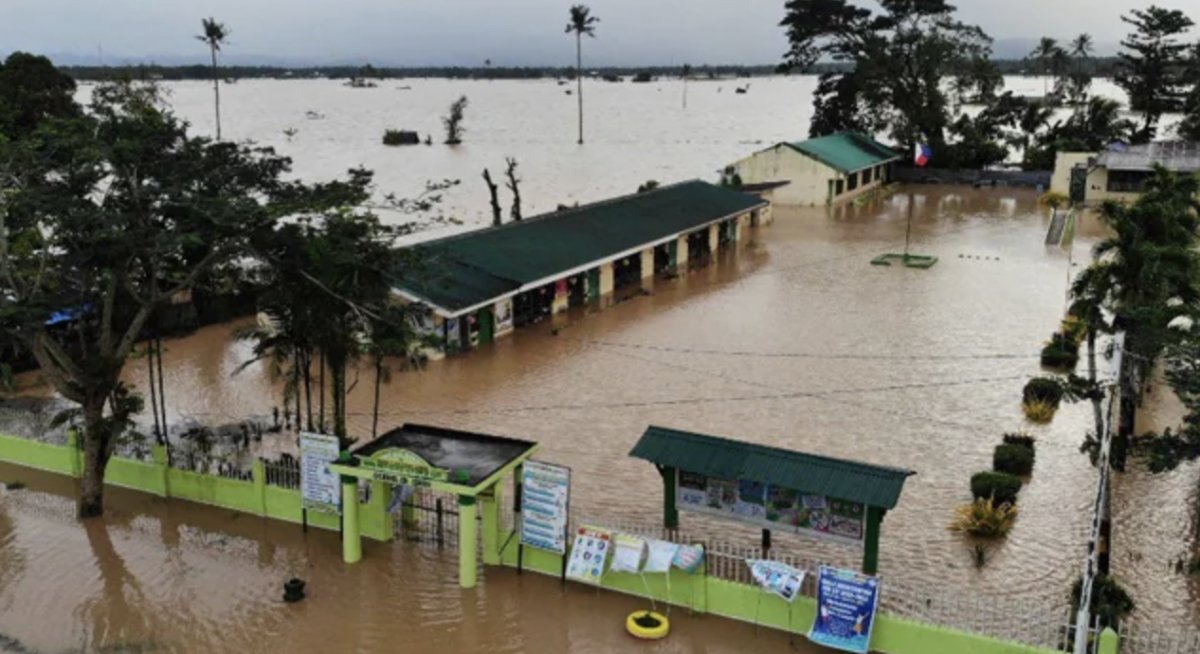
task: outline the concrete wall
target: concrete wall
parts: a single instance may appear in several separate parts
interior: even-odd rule
[[[850,200],[881,185],[882,181],[873,171],[871,183],[861,184],[853,191],[846,190],[846,175],[785,145],[780,144],[739,161],[732,165],[744,183],[759,183],[775,181],[790,181],[788,185],[771,190],[772,202],[785,205],[815,206],[829,203],[829,180],[843,180],[843,193],[832,199],[833,204]]]
[[[1090,170],[1087,179],[1087,184],[1085,196],[1085,205],[1096,205],[1110,200],[1115,201],[1132,203],[1140,197],[1140,193],[1132,192],[1108,192],[1108,169],[1101,167]]]
[[[1051,176],[1050,191],[1069,196],[1071,171],[1076,164],[1086,164],[1090,157],[1096,156],[1096,153],[1086,152],[1056,152],[1055,166]]]

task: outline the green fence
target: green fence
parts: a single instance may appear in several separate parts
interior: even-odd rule
[[[152,462],[143,462],[115,457],[110,460],[105,473],[105,484],[172,498],[204,504],[294,523],[301,523],[304,518],[299,490],[268,485],[263,462],[257,460],[253,465],[251,482],[171,468],[166,463],[166,454],[163,448],[155,446]],[[74,434],[69,434],[67,446],[51,445],[14,437],[0,435],[0,461],[79,478],[82,467],[82,455]],[[372,481],[369,501],[360,504],[359,512],[362,535],[375,540],[387,541],[392,539],[392,522],[386,511],[391,487]],[[310,512],[307,517],[308,525],[339,532],[340,522],[338,515]]]

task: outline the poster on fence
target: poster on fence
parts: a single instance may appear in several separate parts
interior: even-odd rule
[[[554,552],[561,555],[566,553],[567,527],[569,511],[570,469],[562,466],[529,460],[524,463],[522,471],[521,526],[520,542],[524,545]]]
[[[334,436],[305,432],[300,433],[300,482],[303,508],[307,510],[340,514],[340,483],[339,476],[330,470],[330,464],[337,460],[340,454],[338,437]]]
[[[647,542],[648,553],[643,572],[654,573],[668,573],[671,565],[679,549],[679,545],[666,541],[652,539]]]
[[[806,572],[776,561],[747,559],[746,562],[755,581],[765,590],[781,597],[791,603],[800,593],[802,583]]]
[[[817,589],[817,614],[807,638],[813,642],[830,648],[862,654],[868,652],[871,635],[879,598],[879,578],[852,571],[823,566],[819,570]]]
[[[595,585],[599,585],[603,576],[607,557],[612,548],[612,534],[607,530],[586,526],[578,529],[571,551],[567,566],[566,577],[578,581]]]
[[[647,544],[645,539],[631,534],[618,533],[614,537],[614,552],[610,571],[617,572],[637,573],[641,571],[642,563]]]

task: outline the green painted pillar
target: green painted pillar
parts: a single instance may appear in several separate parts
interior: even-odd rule
[[[1105,628],[1100,635],[1100,640],[1097,654],[1118,654],[1119,648],[1119,638],[1116,632],[1109,628]]]
[[[885,511],[877,507],[867,507],[865,536],[864,541],[864,550],[862,566],[862,573],[872,575],[877,574],[878,562],[880,527]]]
[[[71,470],[72,477],[79,478],[82,476],[82,450],[78,432],[74,429],[69,429],[67,433],[67,444],[69,451]]]
[[[394,539],[394,526],[391,514],[387,510],[391,500],[390,493],[393,489],[391,485],[381,481],[371,480],[370,485],[370,500],[367,506],[370,513],[369,521],[371,525],[370,537],[376,540],[387,542]]]
[[[167,452],[165,445],[154,443],[152,446],[152,461],[157,470],[158,478],[158,494],[162,497],[169,497],[169,491],[168,471],[169,467]]]
[[[460,586],[467,589],[476,587],[477,577],[477,544],[476,501],[474,496],[460,495],[458,499],[459,511],[459,576]]]
[[[342,477],[342,514],[343,558],[346,563],[355,563],[361,560],[362,556],[361,536],[359,526],[358,503],[357,480],[351,477]]]
[[[676,501],[676,470],[671,467],[660,467],[659,471],[663,481],[663,496],[664,500],[663,509],[663,513],[664,527],[670,529],[677,528],[679,522]]]
[[[478,498],[480,502],[483,553],[483,562],[487,565],[500,565],[499,543],[502,541],[500,533],[499,510],[501,499],[500,487],[496,484],[488,495],[482,495]]]

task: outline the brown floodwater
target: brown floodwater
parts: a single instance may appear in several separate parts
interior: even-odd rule
[[[659,521],[662,489],[653,467],[626,455],[649,423],[914,469],[898,507],[883,522],[880,573],[890,587],[914,599],[985,598],[1044,615],[1065,615],[1068,589],[1080,568],[1097,474],[1078,448],[1090,426],[1090,407],[1065,403],[1050,426],[1029,426],[1020,414],[1020,388],[1039,371],[1037,352],[1064,315],[1069,254],[1043,245],[1048,219],[1031,190],[916,187],[912,251],[941,257],[929,271],[870,266],[871,257],[903,248],[907,193],[856,208],[777,209],[775,224],[755,230],[747,246],[679,280],[656,280],[651,291],[605,309],[535,326],[460,357],[434,362],[424,371],[394,375],[380,405],[382,428],[415,421],[539,441],[542,459],[572,466],[574,517],[599,523]],[[622,647],[619,619],[638,600],[574,589],[563,594],[554,582],[490,569],[477,593],[457,590],[452,559],[410,544],[367,544],[363,565],[343,566],[337,537],[214,510],[113,492],[111,516],[83,527],[72,520],[68,486],[39,478],[32,490],[0,495],[0,632],[47,651],[122,643],[170,648],[232,650],[272,638],[292,645],[368,649],[411,640],[415,652],[451,645],[457,650],[598,651]],[[1175,623],[1194,620],[1194,586],[1161,563],[1189,550],[1195,469],[1189,466],[1165,477],[1132,473],[1117,480],[1117,573],[1132,580],[1136,599]],[[260,365],[233,374],[249,355],[247,346],[230,339],[235,326],[221,324],[169,342],[165,353],[168,414],[217,424],[268,412],[279,403],[279,386]],[[1039,438],[1036,467],[1021,494],[1020,517],[1013,531],[978,569],[964,539],[946,529],[955,507],[970,500],[968,477],[991,466],[992,451],[1004,432],[1026,429]],[[786,638],[708,617],[683,623],[665,651],[745,651],[782,647]],[[751,547],[758,530],[685,513],[680,516],[686,531]],[[859,552],[779,534],[774,547],[809,558],[853,567]],[[364,369],[348,403],[354,435],[370,435],[372,374]],[[295,573],[310,579],[315,597],[300,607],[280,607],[274,599],[282,578]],[[1071,256],[1078,265],[1104,231],[1090,216],[1081,223]],[[129,366],[127,380],[144,387],[143,367]],[[281,438],[263,448],[269,452],[292,447]]]

